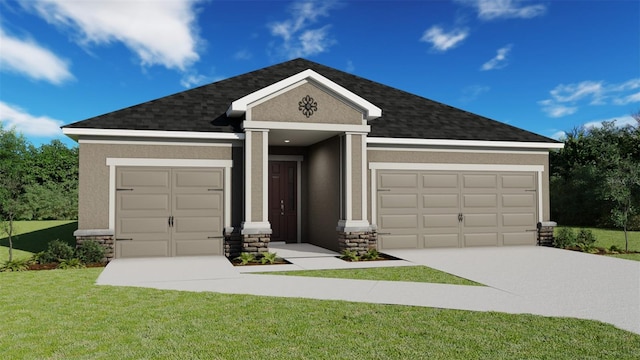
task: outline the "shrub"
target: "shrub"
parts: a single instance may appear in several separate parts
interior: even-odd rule
[[[368,253],[363,254],[361,257],[362,260],[369,260],[369,261],[373,260],[377,260],[381,258],[380,254],[379,253],[376,249],[371,249],[366,252]]]
[[[555,234],[554,239],[554,246],[558,248],[566,248],[572,246],[576,244],[576,237],[572,229],[568,228],[558,228]]]
[[[24,258],[26,259],[15,259],[11,261],[6,261],[0,268],[0,272],[11,272],[24,271],[28,270],[30,265],[31,265],[32,260],[28,258]]]
[[[611,245],[609,249],[607,250],[612,254],[617,254],[621,252],[622,250],[615,245]]]
[[[276,253],[266,252],[268,253],[264,253],[261,259],[261,263],[264,264],[274,264],[277,259],[277,255]]]
[[[68,260],[74,258],[74,249],[70,245],[64,242],[57,239],[50,242],[46,251],[42,259],[48,262],[60,262],[64,260]]]
[[[104,247],[94,240],[87,240],[82,242],[80,246],[76,249],[76,257],[85,263],[102,263],[105,256],[105,251]]]
[[[255,255],[254,255],[250,253],[244,252],[240,254],[240,256],[235,258],[235,260],[240,260],[241,264],[242,265],[246,265],[251,262],[254,262],[255,260]]]
[[[359,257],[356,251],[354,250],[344,249],[341,254],[340,259],[348,261],[358,261],[359,259]]]
[[[596,242],[596,238],[592,231],[587,229],[580,229],[576,238],[576,243],[579,244],[592,245]]]
[[[45,251],[41,251],[41,252],[36,253],[32,256],[31,260],[37,264],[44,264],[49,262],[48,259],[48,257]]]
[[[80,259],[76,258],[73,258],[69,259],[63,259],[60,263],[57,268],[62,269],[76,269],[85,268],[84,264]]]

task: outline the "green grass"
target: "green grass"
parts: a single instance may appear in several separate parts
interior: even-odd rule
[[[2,330],[0,334],[0,359],[227,359],[250,358],[340,359],[631,359],[640,354],[640,336],[594,321],[486,312],[474,312],[417,307],[329,301],[186,292],[92,285],[102,269],[34,271],[19,273],[0,273],[0,315]]]
[[[368,280],[402,281],[436,283],[462,285],[470,285],[483,286],[483,285],[451,274],[424,266],[410,266],[406,267],[387,267],[377,268],[355,269],[323,270],[311,270],[280,272],[273,272],[268,274],[277,275],[287,275],[302,276],[351,279]]]
[[[34,253],[46,250],[48,243],[53,240],[59,239],[68,243],[75,247],[75,239],[72,234],[77,228],[77,221],[56,221],[16,221],[13,240],[14,258],[30,257]],[[8,259],[8,238],[6,234],[0,232],[0,264]]]
[[[624,232],[621,230],[615,230],[592,228],[585,228],[592,231],[596,238],[595,246],[607,249],[614,245],[620,249],[625,249],[625,243]],[[629,251],[640,251],[640,231],[628,231],[629,243]],[[616,254],[612,255],[606,255],[609,256],[631,260],[640,261],[640,254]],[[576,233],[582,228],[576,227],[570,227]]]

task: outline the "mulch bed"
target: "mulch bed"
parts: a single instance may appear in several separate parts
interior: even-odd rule
[[[359,259],[355,261],[356,262],[363,262],[378,261],[399,260],[403,260],[396,257],[387,254],[381,253],[379,253],[379,258],[377,259]],[[344,259],[340,256],[335,256],[338,258],[344,261],[349,262],[354,262],[354,261],[348,259]]]
[[[607,249],[598,247],[596,247],[597,252],[593,252],[592,254],[601,255],[607,255],[628,254],[640,254],[640,251],[629,251],[619,250],[616,252],[612,252]],[[575,246],[573,247],[568,247],[564,249],[569,250],[580,252],[583,252],[579,247]]]
[[[273,264],[267,263],[263,264],[259,259],[253,261],[246,264],[242,264],[240,260],[231,260],[231,263],[235,266],[265,265],[277,265],[292,264],[284,259],[278,258]]]
[[[38,263],[29,265],[28,270],[49,270],[56,269],[59,264],[57,263],[37,264]],[[107,265],[103,263],[92,263],[90,264],[85,264],[86,269],[87,268],[104,267]]]

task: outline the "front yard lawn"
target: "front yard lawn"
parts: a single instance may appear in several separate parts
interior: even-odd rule
[[[625,243],[624,232],[621,230],[616,230],[592,228],[585,228],[592,231],[596,238],[595,246],[601,248],[609,249],[613,245],[620,249],[625,250]],[[629,251],[640,251],[640,231],[628,231],[629,241]],[[632,260],[640,261],[640,254],[612,254],[608,256]],[[568,227],[576,233],[582,228],[577,227]],[[556,231],[560,228],[559,226]]]
[[[315,277],[340,278],[366,280],[406,281],[411,282],[423,282],[462,285],[469,285],[484,286],[481,284],[444,272],[424,266],[407,266],[405,267],[388,267],[374,268],[352,269],[324,270],[311,270],[278,272],[270,272],[269,275],[282,275],[305,276]]]
[[[584,320],[486,312],[474,312],[416,307],[299,299],[170,291],[125,287],[95,286],[94,282],[102,269],[36,271],[17,273],[0,273],[0,359],[226,359],[249,358],[334,359],[583,359],[633,359],[640,353],[640,336],[603,323]]]

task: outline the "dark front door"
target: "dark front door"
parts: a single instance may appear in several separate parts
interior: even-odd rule
[[[297,163],[288,161],[269,161],[269,219],[272,230],[271,241],[297,242]]]

